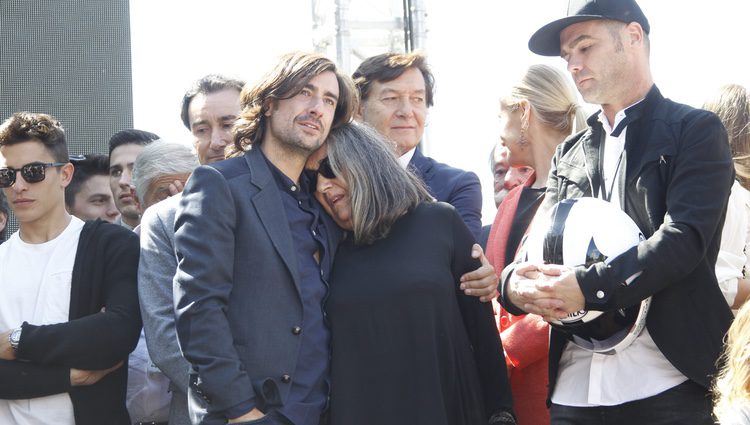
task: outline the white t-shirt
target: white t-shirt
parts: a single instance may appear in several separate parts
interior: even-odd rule
[[[726,216],[715,270],[719,286],[729,305],[733,306],[738,290],[738,279],[745,277],[746,273],[750,271],[750,193],[739,184],[736,180],[732,187],[726,212]]]
[[[30,244],[21,240],[19,232],[15,232],[6,242],[0,245],[0,329],[5,330],[18,328],[24,321],[37,325],[57,324],[68,321],[71,289],[71,277],[79,238],[84,222],[73,216],[70,222],[64,231],[54,239],[40,244]],[[68,392],[55,395],[24,400],[0,400],[0,424],[33,425],[48,424],[74,425],[73,407]]]
[[[719,424],[724,425],[750,425],[750,401],[744,402],[737,403],[729,409],[721,413]]]

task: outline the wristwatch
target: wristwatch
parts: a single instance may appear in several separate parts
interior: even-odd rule
[[[20,340],[22,329],[22,327],[20,327],[15,329],[9,334],[8,339],[9,343],[11,347],[14,351],[17,350]]]

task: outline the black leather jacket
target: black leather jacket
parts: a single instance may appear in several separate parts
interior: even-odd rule
[[[734,175],[733,165],[725,131],[720,121],[714,114],[667,100],[654,85],[643,101],[629,109],[624,157],[625,179],[620,181],[620,205],[639,227],[647,239],[610,262],[574,269],[586,301],[586,309],[607,311],[636,305],[649,296],[653,298],[647,321],[647,327],[656,345],[671,363],[690,379],[707,388],[722,347],[722,339],[732,319],[732,314],[720,291],[714,272],[726,207]],[[543,208],[549,208],[561,199],[598,195],[600,176],[600,146],[603,129],[596,115],[588,120],[590,128],[569,138],[557,148],[549,178]],[[554,386],[559,360],[566,342],[564,335],[552,330],[550,353],[550,395]],[[523,312],[504,298],[502,304],[514,314]],[[641,275],[628,286],[620,284],[640,270]],[[596,297],[599,290],[605,294],[603,298]]]

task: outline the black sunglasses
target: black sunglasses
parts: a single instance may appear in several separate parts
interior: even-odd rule
[[[64,162],[43,163],[39,162],[35,162],[24,165],[19,169],[9,168],[0,168],[0,188],[7,188],[11,186],[15,183],[17,173],[19,170],[24,180],[29,183],[35,183],[43,181],[46,176],[46,167],[59,167],[68,164]]]
[[[319,174],[328,179],[333,179],[337,177],[332,168],[331,167],[328,157],[324,157],[323,159],[319,161],[319,168],[316,170],[318,175]]]

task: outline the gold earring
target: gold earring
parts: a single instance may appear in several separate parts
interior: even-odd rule
[[[518,142],[517,142],[519,146],[524,146],[528,144],[528,141],[525,136],[525,130],[522,125],[522,128],[520,132],[520,136]]]

